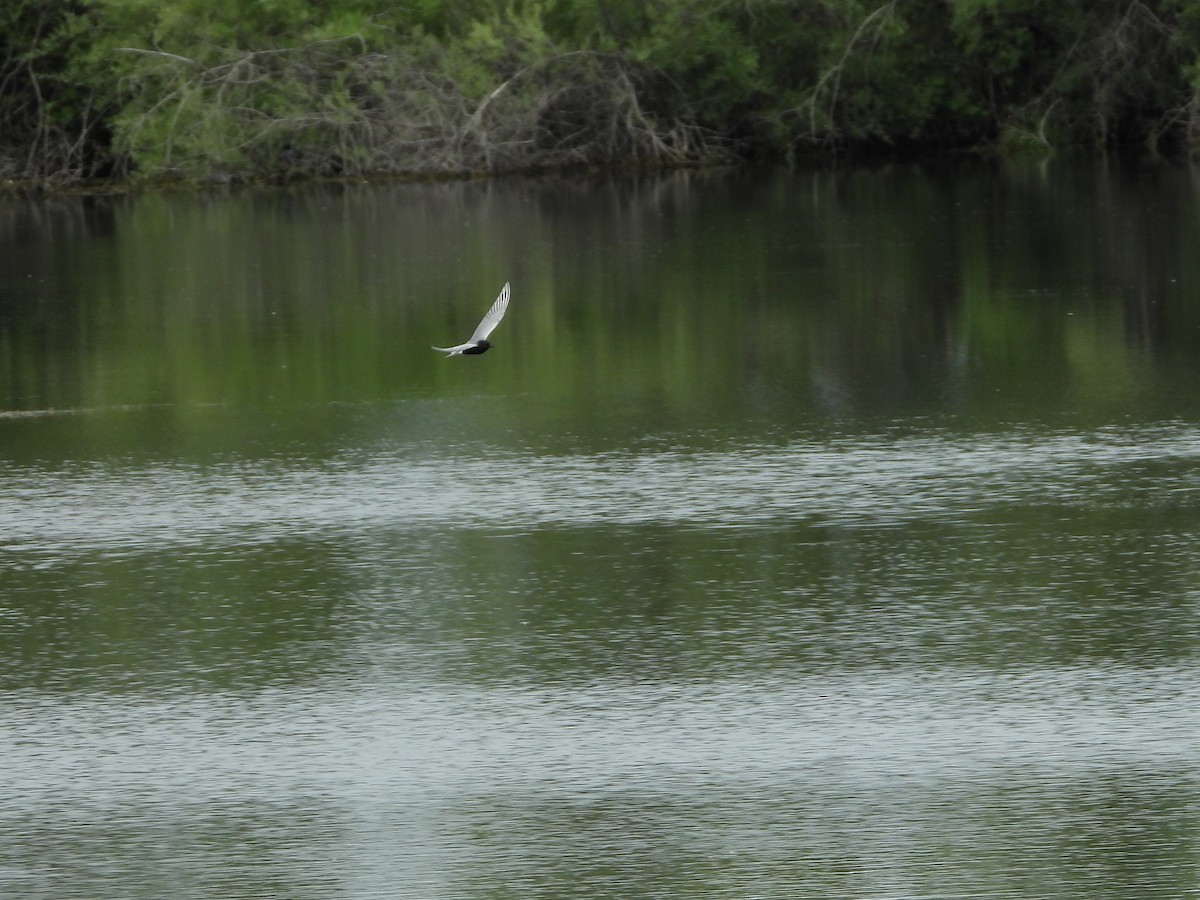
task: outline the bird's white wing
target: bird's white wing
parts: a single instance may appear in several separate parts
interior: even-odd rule
[[[472,342],[469,342],[451,347],[431,347],[431,349],[447,353],[451,355],[461,354],[465,350],[476,345]]]
[[[472,335],[468,343],[486,339],[500,322],[506,311],[510,297],[510,284],[506,282],[497,299],[485,315]]]

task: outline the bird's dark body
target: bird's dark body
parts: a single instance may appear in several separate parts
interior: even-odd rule
[[[506,281],[497,298],[467,341],[448,347],[433,346],[432,349],[444,353],[449,357],[464,355],[480,355],[488,351],[493,346],[487,339],[490,334],[499,324],[507,309],[510,297],[511,285]]]

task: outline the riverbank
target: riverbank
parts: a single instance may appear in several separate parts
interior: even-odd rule
[[[0,180],[51,186],[181,182],[229,183],[319,178],[433,178],[622,167],[641,168],[959,155],[1042,156],[1070,149],[1186,157],[1200,144],[1200,0],[1122,5],[945,3],[934,0],[802,3],[696,0],[657,5],[626,1],[489,4],[472,0],[398,8],[369,0],[340,0],[319,6],[288,0],[225,11],[199,0],[176,0],[149,8],[132,0],[16,0],[0,16]]]

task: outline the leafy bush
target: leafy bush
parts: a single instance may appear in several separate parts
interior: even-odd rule
[[[237,178],[316,174],[454,173],[623,164],[686,164],[741,156],[779,158],[811,153],[998,148],[1042,152],[1064,145],[1137,146],[1156,151],[1191,148],[1200,140],[1200,0],[1069,1],[1051,4],[1028,0],[514,0],[500,4],[478,0],[327,0],[11,0],[0,9],[0,177],[88,177],[100,174]]]

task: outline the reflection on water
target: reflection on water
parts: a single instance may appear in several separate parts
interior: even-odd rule
[[[1046,178],[884,172],[768,178],[685,177],[608,184],[527,182],[0,205],[0,598],[0,894],[17,897],[820,897],[1173,898],[1200,891],[1195,858],[1200,448],[1194,203],[1169,172],[1130,181],[1097,173]],[[498,278],[514,281],[514,304],[487,357],[447,362],[426,349],[432,335],[470,328]]]

